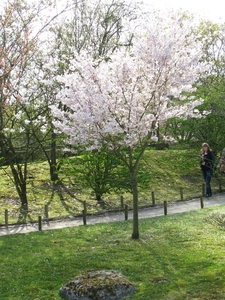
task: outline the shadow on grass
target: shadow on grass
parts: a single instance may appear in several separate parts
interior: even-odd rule
[[[53,201],[55,193],[56,194],[57,194],[63,207],[70,215],[74,215],[75,211],[74,207],[74,203],[72,201],[71,203],[71,198],[83,205],[83,201],[75,197],[75,191],[71,188],[60,182],[56,184],[53,184],[51,188],[52,190],[50,201],[46,204],[48,205]],[[70,202],[66,200],[67,196],[71,197],[70,198]],[[69,204],[67,203],[69,202]]]
[[[36,220],[33,219],[30,213],[32,212],[30,210],[29,212],[28,205],[21,205],[19,209],[18,214],[17,224],[19,224],[32,223],[36,221]]]

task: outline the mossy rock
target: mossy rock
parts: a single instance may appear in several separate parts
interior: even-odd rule
[[[70,300],[116,300],[121,299],[130,295],[134,293],[135,289],[133,284],[126,279],[122,274],[116,271],[111,270],[103,271],[90,271],[83,273],[71,280],[64,286],[60,288],[59,293],[62,298]]]

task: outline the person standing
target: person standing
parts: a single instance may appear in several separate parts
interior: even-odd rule
[[[211,197],[212,195],[211,185],[210,184],[213,173],[214,157],[214,155],[208,144],[209,143],[203,143],[202,146],[201,151],[200,164],[203,177],[206,184],[206,192],[205,196],[207,197]]]
[[[222,151],[220,159],[218,164],[217,167],[220,171],[220,172],[225,173],[225,147]]]

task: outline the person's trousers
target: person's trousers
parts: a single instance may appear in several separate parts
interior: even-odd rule
[[[202,168],[202,173],[204,180],[206,184],[206,195],[208,196],[212,196],[212,192],[210,184],[213,172],[213,170],[211,169],[207,170],[203,170]]]

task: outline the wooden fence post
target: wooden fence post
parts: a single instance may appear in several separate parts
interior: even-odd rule
[[[125,208],[125,220],[128,220],[128,205],[126,203]]]
[[[42,218],[40,215],[38,218],[38,230],[41,231],[42,231]]]
[[[202,187],[202,195],[204,198],[205,192],[205,184],[203,182]]]
[[[121,203],[121,208],[125,207],[124,206],[124,199],[122,195],[121,195],[120,199]]]
[[[87,206],[86,201],[83,201],[83,205],[85,213],[86,215],[87,211]]]
[[[182,202],[184,200],[183,195],[183,189],[184,188],[180,187],[180,197]]]
[[[86,225],[86,214],[85,210],[82,211],[83,219],[83,225]]]
[[[152,205],[155,206],[155,194],[153,190],[152,193]]]
[[[8,227],[8,211],[6,208],[5,213],[5,225],[7,229]]]
[[[164,201],[164,214],[166,217],[167,213],[167,201]]]
[[[204,204],[203,197],[200,197],[200,201],[201,209],[205,208],[204,207]]]

